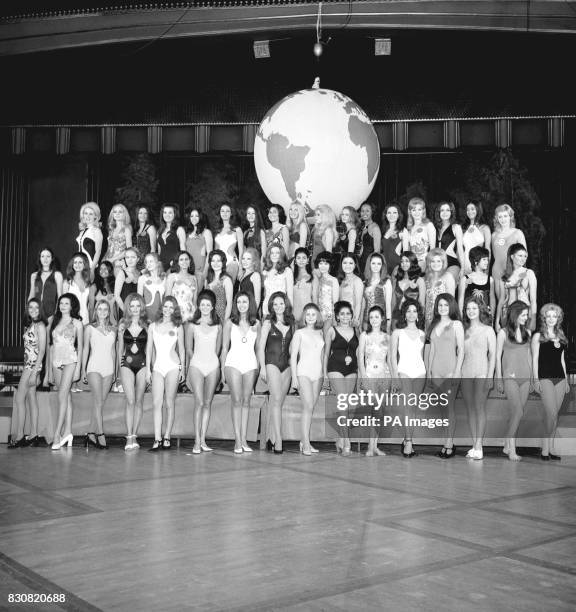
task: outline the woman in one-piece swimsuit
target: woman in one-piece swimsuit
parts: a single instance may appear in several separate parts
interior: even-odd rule
[[[300,453],[308,456],[319,451],[310,445],[310,433],[313,413],[319,397],[323,381],[323,361],[325,343],[322,332],[323,323],[319,308],[315,303],[309,303],[304,307],[302,321],[305,326],[295,332],[290,350],[291,356],[292,387],[298,389],[302,404]]]
[[[434,316],[428,331],[428,338],[430,342],[430,351],[428,355],[428,377],[432,384],[439,392],[447,395],[447,405],[442,406],[442,411],[446,414],[448,421],[446,440],[442,449],[436,454],[439,458],[446,459],[454,457],[456,451],[453,442],[456,424],[455,403],[456,396],[461,380],[461,371],[464,354],[464,331],[455,297],[447,293],[437,296],[434,308]]]
[[[197,285],[199,291],[203,289],[207,271],[207,256],[213,249],[213,235],[209,228],[207,215],[197,207],[194,206],[187,209],[186,217],[188,221],[186,232],[185,250],[192,255]]]
[[[151,209],[147,206],[138,206],[136,214],[136,221],[134,234],[137,248],[142,258],[149,253],[157,253],[157,230],[154,224]]]
[[[124,317],[120,322],[118,333],[118,354],[121,358],[120,376],[126,400],[126,409],[125,407],[127,431],[125,450],[132,450],[140,447],[136,438],[143,413],[143,400],[146,387],[146,349],[148,336],[147,329],[148,325],[144,300],[138,293],[133,292],[127,296],[124,308]]]
[[[185,353],[184,346],[184,336],[180,311],[176,298],[167,295],[162,301],[161,310],[156,321],[149,326],[146,354],[146,376],[147,382],[152,383],[152,396],[155,440],[152,447],[149,451],[169,450],[171,446],[171,434],[174,421],[176,396],[179,383],[184,382]],[[163,414],[163,404],[166,404],[166,416],[165,431],[162,436]]]
[[[94,202],[88,202],[83,205],[80,210],[79,228],[80,233],[76,239],[78,250],[83,253],[88,257],[90,269],[92,276],[99,262],[102,250],[103,238],[100,221],[101,215],[99,206]]]
[[[562,327],[564,315],[562,308],[556,304],[547,303],[540,310],[540,322],[539,331],[533,335],[532,344],[534,387],[536,391],[540,394],[544,410],[545,430],[542,438],[541,459],[545,461],[554,460],[560,460],[560,456],[554,453],[554,443],[559,411],[566,395],[570,389],[567,374],[565,357],[568,341]]]
[[[216,311],[216,297],[212,291],[204,290],[198,295],[197,308],[193,316],[191,324],[186,328],[186,345],[188,366],[187,381],[188,387],[193,390],[195,404],[194,419],[195,441],[192,453],[197,454],[213,450],[206,443],[206,436],[210,418],[212,401],[220,375],[220,367],[219,356],[222,345],[222,329]]]
[[[155,253],[148,253],[144,259],[144,269],[138,280],[137,292],[143,296],[146,307],[146,313],[149,323],[155,322],[158,317],[165,292],[166,282],[164,273],[162,269],[158,255]]]
[[[289,300],[284,292],[276,292],[270,296],[268,309],[270,313],[262,325],[262,330],[258,347],[258,354],[261,378],[268,384],[269,396],[265,437],[268,450],[272,448],[276,454],[282,453],[282,408],[291,383],[290,356],[290,346],[294,332],[294,319]]]
[[[426,370],[423,358],[423,354],[425,335],[423,331],[424,319],[420,304],[415,300],[406,299],[402,306],[399,319],[391,337],[390,358],[390,368],[393,380],[393,387],[399,389],[409,397],[413,394],[419,396],[423,389],[426,375]],[[412,442],[413,428],[407,420],[405,430],[405,437],[400,449],[404,457],[410,458],[415,455]],[[414,418],[414,408],[412,404],[401,408],[405,417],[409,419]]]
[[[252,448],[247,443],[247,429],[251,397],[258,373],[258,364],[256,356],[256,347],[260,333],[260,324],[257,318],[256,306],[252,294],[240,292],[235,296],[230,319],[224,324],[223,335],[223,345],[221,358],[222,366],[222,381],[228,383],[231,395],[231,408],[235,439],[234,453],[252,452]]]
[[[531,336],[528,326],[529,314],[529,307],[522,301],[515,301],[509,307],[506,327],[498,331],[496,354],[496,371],[497,389],[500,394],[505,393],[511,412],[507,432],[505,436],[503,452],[513,461],[518,461],[522,458],[516,453],[516,443],[515,439],[521,418],[529,395],[532,371]]]
[[[161,209],[160,214],[160,225],[157,238],[158,254],[165,273],[168,274],[172,266],[175,262],[178,252],[185,250],[185,241],[186,237],[184,228],[179,225],[179,207],[175,204],[164,204]]]
[[[214,248],[222,251],[226,254],[227,262],[226,272],[231,277],[233,284],[238,276],[239,266],[239,261],[242,256],[244,248],[243,238],[243,234],[241,230],[238,226],[232,213],[231,207],[227,204],[223,204],[220,208],[219,217],[219,231],[214,233]]]
[[[92,323],[86,326],[84,332],[84,346],[82,362],[83,379],[89,384],[92,394],[93,403],[89,426],[84,441],[86,448],[91,445],[101,449],[108,449],[103,429],[103,407],[110,391],[115,371],[116,351],[116,329],[111,321],[109,301],[103,299],[96,303]]]
[[[324,368],[324,374],[330,381],[330,385],[334,395],[339,397],[347,396],[354,391],[358,374],[358,365],[357,358],[358,340],[353,325],[353,313],[351,303],[344,301],[338,301],[334,306],[334,316],[335,324],[328,329],[325,335]],[[347,428],[339,430],[340,436],[336,443],[337,451],[348,457],[351,453],[351,446]]]

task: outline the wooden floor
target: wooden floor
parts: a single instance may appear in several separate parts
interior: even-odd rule
[[[2,444],[0,452],[0,609],[41,610],[334,610],[521,611],[574,610],[576,605],[576,456],[545,464],[536,455],[514,464],[494,450],[480,463],[460,457],[445,462],[434,457],[432,447],[411,460],[401,458],[398,448],[390,448],[387,457],[367,458],[355,452],[351,458],[337,456],[331,446],[321,444],[319,456],[303,457],[292,444],[280,457],[262,451],[234,456],[231,442],[222,442],[212,454],[192,455],[190,445],[166,453],[125,452],[119,444],[107,451],[72,449],[53,452],[46,448],[9,450]],[[8,604],[8,593],[65,593],[65,604]]]

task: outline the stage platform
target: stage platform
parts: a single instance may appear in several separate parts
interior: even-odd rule
[[[541,403],[538,395],[531,395],[519,428],[517,446],[522,447],[539,447],[543,424]],[[215,394],[207,438],[213,440],[234,440],[229,393]],[[506,398],[490,395],[487,405],[487,427],[485,441],[486,446],[501,446],[509,411]],[[191,394],[177,394],[175,421],[172,436],[178,446],[180,439],[190,439],[195,437],[193,418],[195,397]],[[568,395],[560,416],[555,450],[564,455],[576,455],[576,414],[571,413],[572,403]],[[248,440],[253,443],[259,441],[262,447],[266,441],[268,394],[256,393],[252,398],[248,424]],[[110,393],[104,408],[104,431],[109,436],[125,436],[125,399],[123,393]],[[57,416],[57,394],[53,392],[38,393],[39,409],[39,434],[51,443]],[[282,415],[283,439],[287,441],[300,440],[301,403],[299,396],[289,395],[286,399]],[[89,429],[91,401],[91,392],[72,393],[73,409],[73,432],[75,436],[83,436]],[[311,440],[317,442],[336,440],[337,433],[326,419],[326,401],[329,396],[321,396],[312,421]],[[460,396],[456,401],[456,445],[464,446],[470,443],[467,414],[463,401]],[[0,442],[6,443],[11,429],[12,396],[0,396]],[[146,392],[144,402],[144,413],[139,432],[140,438],[153,437],[153,420],[151,394]],[[432,430],[417,428],[414,433],[416,443],[436,445],[442,443],[442,428]],[[401,427],[383,429],[381,438],[383,442],[400,443],[404,435]],[[431,409],[418,415],[433,418],[445,416],[437,410]],[[364,438],[359,440],[352,435],[352,440],[366,442]]]

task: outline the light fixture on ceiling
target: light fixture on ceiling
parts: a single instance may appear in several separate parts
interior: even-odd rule
[[[387,56],[391,55],[391,38],[378,38],[374,41],[375,43],[374,52],[376,56]]]

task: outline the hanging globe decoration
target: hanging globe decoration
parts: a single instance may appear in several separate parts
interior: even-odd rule
[[[285,97],[267,112],[257,131],[254,148],[255,167],[259,182],[270,202],[283,205],[287,209],[291,202],[300,201],[312,209],[321,204],[328,204],[338,216],[344,206],[359,207],[369,196],[373,188],[379,171],[380,151],[377,135],[367,115],[355,102],[345,95],[336,91],[319,88],[317,78],[314,87],[296,92]]]

